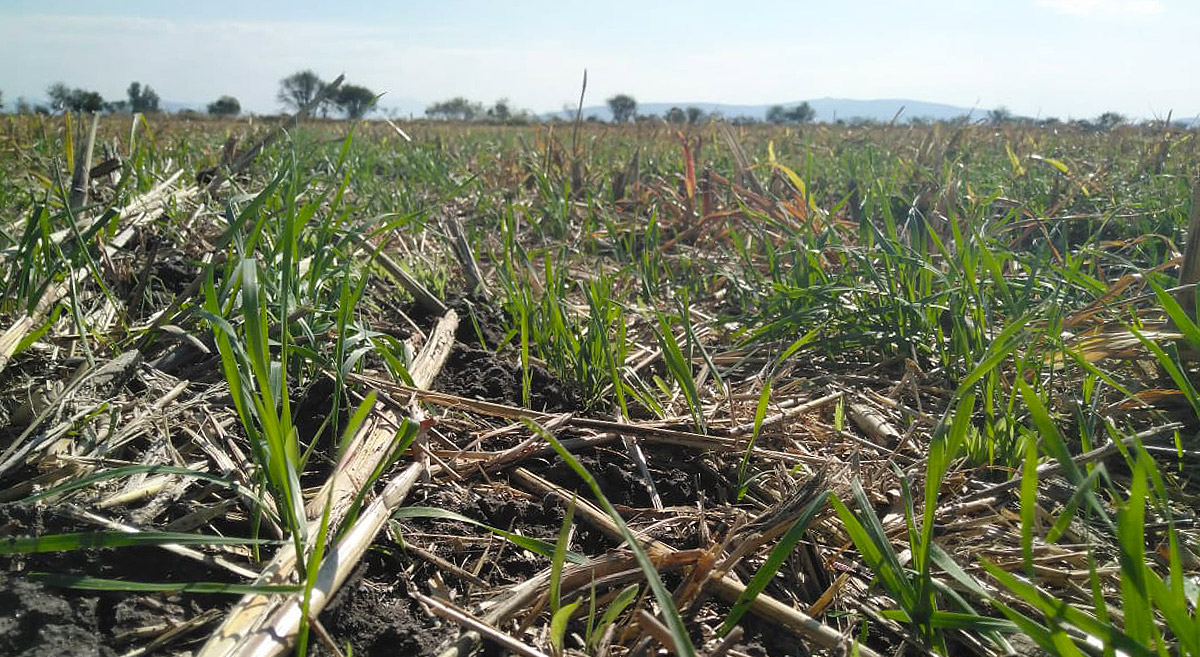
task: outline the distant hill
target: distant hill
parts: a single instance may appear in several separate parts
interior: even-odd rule
[[[968,115],[978,117],[985,112],[977,108],[969,108],[944,104],[902,99],[856,100],[850,99],[823,98],[807,101],[817,111],[817,121],[831,121],[839,119],[865,118],[877,121],[890,121],[900,112],[898,120],[903,121],[913,118],[920,118],[934,120],[946,120]]]
[[[902,108],[899,120],[904,121],[916,117],[934,120],[950,119],[968,114],[980,117],[984,110],[905,99],[888,99],[866,100],[835,98],[821,98],[807,100],[816,112],[816,120],[822,122],[832,122],[838,119],[865,119],[881,122],[891,121]],[[719,113],[727,118],[746,117],[763,120],[771,106],[777,104],[747,105],[696,102],[663,103],[638,103],[638,114],[662,116],[673,107],[698,107],[707,113]],[[584,107],[583,117],[593,116],[606,121],[611,120],[612,116],[606,105]],[[564,111],[542,114],[547,118],[554,116],[565,117]],[[776,103],[788,108],[805,101]]]

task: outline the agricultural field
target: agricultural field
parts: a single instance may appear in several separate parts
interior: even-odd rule
[[[551,124],[517,127],[435,123],[66,117],[0,117],[0,609],[0,655],[653,655],[1200,655],[1197,460],[1200,247],[1187,242],[1200,226],[1195,132],[1142,126],[1095,132],[1018,125],[788,126]]]

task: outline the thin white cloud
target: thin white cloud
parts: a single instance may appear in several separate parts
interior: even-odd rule
[[[1163,13],[1166,9],[1160,0],[1037,0],[1036,6],[1054,11],[1062,14],[1076,16],[1094,16],[1113,17],[1146,16]]]

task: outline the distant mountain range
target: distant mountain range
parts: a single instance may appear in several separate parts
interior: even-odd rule
[[[663,116],[673,107],[697,107],[707,113],[718,113],[727,118],[744,117],[763,120],[771,106],[793,107],[807,101],[816,113],[815,120],[821,122],[832,122],[838,120],[864,119],[877,122],[888,122],[898,115],[901,122],[914,118],[934,120],[945,120],[967,115],[978,117],[984,114],[986,110],[905,99],[860,100],[837,98],[821,98],[802,101],[756,105],[745,105],[695,102],[689,103],[638,103],[638,114]],[[592,116],[607,121],[613,119],[607,105],[583,107],[584,118]],[[565,110],[559,112],[544,114],[547,118],[554,116],[565,117]]]

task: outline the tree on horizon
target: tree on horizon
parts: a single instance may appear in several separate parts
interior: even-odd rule
[[[1004,106],[999,106],[987,112],[987,119],[990,124],[1000,124],[1012,122],[1014,120],[1014,116],[1011,110]]]
[[[435,103],[426,108],[425,113],[432,118],[440,118],[452,120],[472,121],[483,113],[483,108],[480,103],[471,101],[464,97],[460,96],[448,100]]]
[[[512,111],[510,105],[510,101],[506,98],[501,98],[495,102],[493,106],[487,109],[487,114],[489,118],[503,122],[510,120],[512,116]]]
[[[46,92],[51,104],[51,108],[56,111],[70,110],[80,112],[99,112],[105,109],[106,105],[103,98],[98,92],[85,90],[77,88],[68,88],[63,82],[57,82],[49,86]]]
[[[632,96],[625,94],[619,94],[610,98],[606,101],[613,116],[614,123],[624,123],[630,121],[635,117],[637,109],[637,102]]]
[[[286,107],[297,111],[313,100],[325,88],[325,82],[310,69],[306,69],[295,73],[281,80],[277,100]]]
[[[815,118],[816,112],[806,100],[793,108],[786,108],[781,105],[774,105],[769,108],[766,115],[767,122],[776,124],[783,123],[795,123],[802,124],[810,122]]]
[[[1119,113],[1112,111],[1108,111],[1100,115],[1095,121],[1098,128],[1102,130],[1107,131],[1124,124],[1127,123],[1126,117]]]
[[[349,119],[359,119],[371,110],[377,96],[374,91],[360,85],[345,84],[338,89],[334,97],[334,103],[345,115]]]
[[[159,107],[160,99],[157,93],[148,85],[142,86],[140,82],[135,81],[130,84],[127,90],[128,102],[128,110],[134,113],[155,113],[159,112]]]
[[[241,113],[240,102],[234,97],[225,94],[206,107],[208,114],[215,116],[228,117],[234,117]]]

